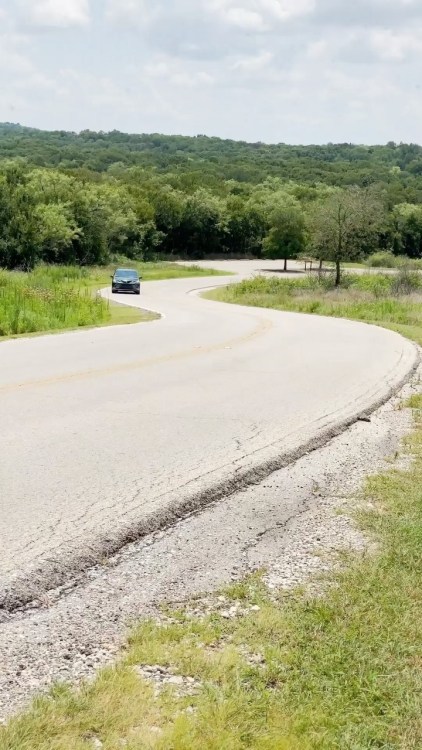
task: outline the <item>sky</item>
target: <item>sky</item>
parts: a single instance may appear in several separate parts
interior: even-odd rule
[[[0,120],[51,130],[113,130],[193,135],[204,134],[249,141],[300,143],[352,142],[357,143],[422,142],[422,0],[0,0]]]

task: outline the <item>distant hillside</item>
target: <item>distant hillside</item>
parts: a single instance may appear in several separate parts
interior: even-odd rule
[[[300,146],[253,144],[203,136],[189,137],[146,134],[47,132],[8,123],[0,125],[0,268],[32,268],[39,262],[87,265],[106,263],[113,257],[124,255],[135,260],[162,257],[267,256],[286,260],[310,249],[318,259],[329,260],[327,232],[335,227],[338,216],[336,200],[347,203],[358,227],[350,236],[346,259],[353,260],[381,250],[422,259],[422,147],[415,145],[356,146],[349,144]],[[325,218],[335,205],[332,224]]]
[[[257,184],[270,175],[287,180],[310,183],[321,182],[340,185],[398,181],[409,188],[422,186],[422,147],[415,144],[394,144],[370,146],[343,144],[296,146],[283,144],[269,145],[261,143],[249,143],[199,135],[195,137],[171,136],[156,134],[127,134],[115,131],[109,133],[84,131],[79,134],[63,131],[48,132],[5,122],[0,127],[0,159],[23,157],[33,165],[61,167],[67,170],[84,169],[102,173],[117,165],[124,167],[138,166],[155,169],[161,172],[194,173],[205,178],[196,181],[233,180]]]

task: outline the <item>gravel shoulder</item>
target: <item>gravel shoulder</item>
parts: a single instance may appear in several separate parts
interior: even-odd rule
[[[138,542],[128,545],[105,564],[93,567],[80,578],[50,592],[27,608],[8,615],[0,626],[0,716],[4,718],[27,704],[32,697],[58,680],[76,681],[93,675],[98,667],[114,660],[132,622],[147,615],[158,615],[162,603],[183,601],[191,596],[211,591],[256,569],[265,568],[268,586],[288,588],[307,581],[315,573],[331,569],[338,561],[341,550],[365,552],[371,544],[356,528],[349,515],[358,502],[356,496],[366,476],[391,465],[391,458],[399,449],[401,438],[410,431],[412,423],[410,410],[398,408],[404,399],[420,389],[420,369],[400,392],[372,414],[370,421],[359,421],[322,447],[225,498],[218,498],[207,507],[176,523],[170,529],[148,535]]]

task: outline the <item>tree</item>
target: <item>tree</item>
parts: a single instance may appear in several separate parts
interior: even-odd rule
[[[177,234],[177,244],[180,254],[186,254],[190,257],[197,258],[202,258],[208,255],[218,254],[222,248],[222,239],[225,233],[226,225],[225,203],[220,199],[206,190],[201,188],[187,198],[184,207],[183,216]]]
[[[395,207],[392,215],[395,233],[394,251],[398,254],[405,254],[412,258],[422,258],[422,206],[405,203]]]
[[[80,231],[77,238],[72,242],[72,246],[67,255],[69,262],[84,265],[106,263],[109,259],[109,234],[108,215],[103,196],[98,191],[96,186],[88,183],[80,187],[75,195],[72,206],[76,223]]]
[[[379,198],[372,188],[349,187],[344,189],[336,189],[327,197],[313,206],[308,215],[308,223],[311,245],[317,257],[334,262],[336,270],[335,277],[336,287],[341,283],[341,262],[359,259],[375,249],[378,235],[384,219],[384,206]]]
[[[157,253],[197,258],[219,254],[261,255],[263,248],[267,257],[288,259],[302,252],[310,236],[315,257],[338,261],[337,278],[342,260],[359,257],[377,246],[415,257],[422,257],[422,146],[403,144],[371,147],[337,144],[302,146],[251,144],[201,136],[194,137],[85,132],[79,134],[60,131],[49,133],[9,124],[0,124],[0,267],[29,268],[39,261],[65,263],[106,263],[112,254],[123,254],[134,259],[155,257]],[[364,216],[373,200],[377,201],[381,225],[376,232],[374,215],[352,221],[351,216]],[[333,217],[337,203],[342,202],[342,211]],[[384,223],[384,202],[389,218]],[[383,197],[377,200],[376,189]]]
[[[257,256],[261,254],[262,246],[262,241],[267,229],[265,218],[260,210],[238,195],[230,195],[227,201],[227,211],[228,215],[225,242],[225,248],[228,253],[245,257],[252,255]]]
[[[185,208],[186,198],[184,194],[168,185],[162,185],[153,181],[148,188],[148,198],[151,203],[154,210],[155,218],[155,225],[161,237],[161,250],[166,254],[173,255],[176,250],[181,250],[178,246],[178,239],[180,236],[180,226],[182,222]]]
[[[38,232],[38,224],[35,216],[36,202],[34,195],[28,190],[26,165],[19,160],[4,164],[3,173],[0,177],[0,265],[5,267],[14,268],[31,269],[40,258],[41,254]]]
[[[271,212],[269,219],[271,227],[268,234],[263,241],[263,252],[266,257],[272,259],[276,259],[280,258],[284,260],[284,270],[287,270],[287,260],[295,258],[304,251],[306,244],[305,223],[303,211],[295,199],[285,197],[283,202]]]
[[[36,207],[34,211],[34,216],[37,226],[37,234],[41,249],[42,259],[48,262],[61,262],[66,261],[66,251],[79,236],[79,231],[74,222],[68,207],[65,204],[59,203],[41,204]]]

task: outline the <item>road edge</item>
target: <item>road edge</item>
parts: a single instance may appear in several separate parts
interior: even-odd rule
[[[405,361],[404,370],[391,373],[384,389],[368,398],[372,399],[363,409],[361,403],[355,411],[323,427],[310,438],[291,450],[282,451],[278,443],[270,446],[271,456],[254,464],[238,469],[223,479],[172,502],[161,512],[149,515],[130,527],[118,530],[114,538],[106,537],[99,541],[95,547],[78,554],[73,551],[65,553],[61,559],[43,561],[42,565],[24,575],[14,577],[0,593],[0,624],[14,613],[43,602],[48,592],[71,582],[74,586],[82,582],[87,570],[107,559],[111,558],[126,546],[152,533],[169,529],[177,522],[197,513],[231,495],[259,483],[276,471],[288,467],[304,456],[322,448],[333,439],[346,431],[364,416],[368,417],[395,396],[412,377],[420,364],[421,356],[418,346],[413,342],[400,336],[409,352],[409,361]]]

